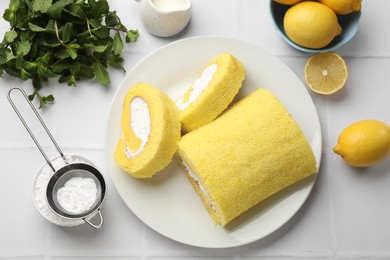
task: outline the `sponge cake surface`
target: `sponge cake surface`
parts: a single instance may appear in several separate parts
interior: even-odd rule
[[[207,207],[214,221],[224,225],[245,211],[271,195],[292,184],[312,174],[317,172],[316,162],[310,146],[299,127],[285,108],[272,93],[264,89],[259,89],[237,103],[213,122],[184,136],[179,143],[179,155],[197,176],[199,180],[211,199],[217,210],[214,211]],[[197,192],[201,193],[197,188],[193,183]],[[204,203],[206,198],[202,197]]]

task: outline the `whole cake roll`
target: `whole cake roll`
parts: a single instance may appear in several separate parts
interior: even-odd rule
[[[224,226],[232,220],[268,197],[308,176],[318,172],[316,161],[310,145],[301,130],[287,110],[272,93],[264,89],[258,89],[234,105],[211,123],[189,133],[181,138],[178,148],[178,156],[183,168],[196,191],[200,196],[214,221]]]
[[[177,148],[177,144],[180,139],[181,133],[181,126],[179,118],[179,112],[175,104],[165,93],[146,83],[139,83],[129,88],[124,99],[121,120],[122,137],[118,142],[114,157],[118,165],[127,173],[137,178],[145,178],[150,177],[167,166],[170,163]]]
[[[240,89],[245,76],[245,69],[241,62],[227,52],[224,52],[210,61],[204,69],[200,76],[195,81],[192,85],[180,99],[176,103],[180,111],[180,118],[182,125],[182,130],[185,132],[189,132],[202,126],[212,121],[226,109]]]

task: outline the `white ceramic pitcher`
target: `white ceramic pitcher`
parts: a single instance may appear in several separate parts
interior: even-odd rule
[[[142,22],[148,31],[153,34],[160,37],[168,37],[177,34],[184,29],[187,25],[191,17],[191,11],[192,5],[190,0],[134,0],[140,3],[139,9],[140,17]]]

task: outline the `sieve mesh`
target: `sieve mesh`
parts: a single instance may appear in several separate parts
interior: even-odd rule
[[[97,169],[90,165],[82,163],[76,163],[74,164],[69,164],[57,170],[50,180],[47,187],[46,194],[47,201],[50,208],[58,215],[62,217],[72,219],[81,218],[85,218],[92,214],[99,208],[103,201],[105,196],[106,189],[105,182],[102,175]],[[63,187],[68,181],[74,177],[89,178],[93,180],[96,185],[97,191],[95,200],[91,207],[85,211],[77,214],[69,212],[62,207],[59,202],[57,194],[59,189]]]

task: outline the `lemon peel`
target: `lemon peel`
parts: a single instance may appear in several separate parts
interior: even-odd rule
[[[363,120],[352,124],[347,127],[340,133],[337,144],[333,149],[334,152],[339,155],[349,164],[356,167],[366,167],[374,165],[385,159],[390,152],[390,127],[386,124],[377,120],[367,119],[369,120]]]
[[[361,9],[361,0],[319,0],[319,2],[327,6],[333,10],[336,14],[343,15],[348,14],[354,11],[360,11]]]
[[[322,48],[326,46],[337,36],[342,33],[342,29],[338,22],[337,15],[328,7],[318,2],[304,1],[296,4],[289,8],[285,14],[283,22],[286,34],[291,41],[303,47],[315,49]]]

